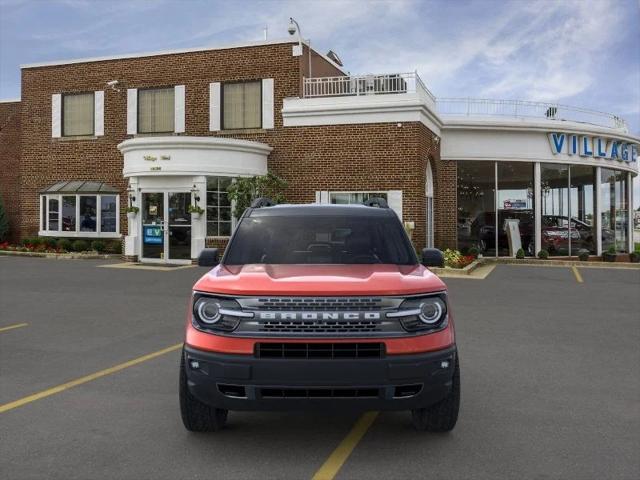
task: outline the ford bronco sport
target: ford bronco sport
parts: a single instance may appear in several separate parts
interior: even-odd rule
[[[204,249],[199,258],[199,266],[215,266],[195,283],[187,316],[186,337],[181,359],[179,390],[183,425],[190,431],[215,431],[225,426],[228,410],[273,410],[306,409],[411,410],[414,428],[429,431],[450,431],[457,421],[460,397],[460,370],[451,311],[445,284],[425,266],[442,266],[442,253],[434,249],[423,249],[421,264],[398,217],[381,198],[369,199],[365,205],[274,205],[267,199],[258,199],[244,213],[219,264],[217,249]]]

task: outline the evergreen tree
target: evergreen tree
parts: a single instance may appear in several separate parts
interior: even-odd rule
[[[0,197],[0,243],[8,239],[9,231],[9,223],[7,214],[4,208],[4,205],[1,194]]]

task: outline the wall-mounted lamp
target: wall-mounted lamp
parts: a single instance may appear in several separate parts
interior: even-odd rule
[[[297,21],[290,16],[290,22],[288,28],[288,33],[292,36],[298,33],[298,43],[297,50],[295,46],[293,48],[293,56],[302,56],[303,52],[303,46],[302,44],[303,40],[301,34],[301,30],[299,25]],[[312,76],[311,50],[310,46],[311,42],[310,38],[307,42],[308,50],[308,77],[311,78]]]
[[[194,184],[191,190],[194,200],[196,203],[200,201],[199,191],[195,184]]]
[[[128,193],[129,203],[130,207],[136,200],[135,194],[134,196],[135,191],[133,188],[129,188],[127,191]]]

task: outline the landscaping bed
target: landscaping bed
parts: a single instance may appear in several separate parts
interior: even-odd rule
[[[0,243],[0,255],[9,255],[35,257],[60,258],[73,259],[120,258],[122,250],[122,245],[119,239],[110,240],[94,239],[75,239],[73,240],[65,238],[59,239],[48,237],[25,238],[20,244],[11,244],[7,242]]]

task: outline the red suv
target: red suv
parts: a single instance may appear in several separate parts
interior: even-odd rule
[[[411,410],[414,427],[420,430],[451,431],[457,420],[460,397],[460,371],[452,316],[445,284],[426,267],[443,265],[442,252],[424,248],[420,263],[400,221],[383,199],[369,199],[366,205],[277,205],[260,198],[243,215],[220,263],[217,249],[204,249],[199,258],[199,265],[215,267],[195,283],[187,317],[185,342],[180,369],[180,402],[183,424],[190,431],[216,431],[224,426],[229,410],[351,409],[364,410]]]

